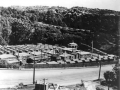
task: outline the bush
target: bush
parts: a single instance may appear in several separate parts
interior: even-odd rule
[[[96,90],[106,90],[101,87],[96,87]]]
[[[101,83],[99,84],[106,86],[107,84],[107,82],[105,81],[101,81]]]
[[[113,69],[112,71],[107,71],[104,73],[104,77],[106,81],[107,85],[112,86],[117,86],[118,87],[119,80],[118,82],[119,78],[119,67],[118,69],[119,65],[117,64],[116,64]],[[102,82],[102,84],[103,84],[103,83]]]

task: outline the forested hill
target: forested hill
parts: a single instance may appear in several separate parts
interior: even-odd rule
[[[21,7],[18,6],[14,7],[7,7],[9,8],[0,7],[0,44],[3,45],[7,44],[11,45],[22,44],[27,44],[46,43],[51,44],[66,45],[71,42],[73,41],[77,43],[79,45],[79,49],[86,50],[91,49],[81,44],[82,43],[86,44],[91,46],[91,42],[93,39],[94,43],[94,47],[103,51],[108,52],[106,53],[118,54],[118,50],[119,46],[118,42],[119,38],[119,34],[118,25],[120,22],[120,12],[111,10],[103,9],[94,9],[82,7],[73,7],[69,9],[64,7],[49,7],[45,6],[25,7]]]

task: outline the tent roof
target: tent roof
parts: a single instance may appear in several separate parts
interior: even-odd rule
[[[57,62],[53,61],[49,62],[46,63],[50,64],[59,64]]]
[[[82,55],[87,54],[92,54],[90,52],[86,52],[82,51],[83,52],[76,52]]]
[[[46,53],[52,54],[56,54],[55,50],[51,50]]]
[[[44,62],[39,62],[41,63],[36,63],[39,64],[47,64]]]
[[[0,55],[1,60],[2,59],[9,58],[16,58],[14,55],[10,54],[4,54]]]
[[[108,54],[108,56],[114,57],[116,55]]]
[[[72,46],[77,46],[77,44],[73,42],[68,44]]]
[[[73,61],[81,61],[78,59],[73,59]]]
[[[46,59],[50,58],[49,57],[45,55],[45,56],[40,57],[42,56],[36,56],[35,57],[33,56],[28,57],[32,59],[35,60],[33,59],[37,60]]]
[[[63,54],[59,56],[64,57],[73,56],[73,55],[65,53],[63,53]]]
[[[40,52],[30,52],[35,55],[40,55],[45,53],[38,51]]]
[[[7,63],[18,63],[20,61],[14,60],[8,60]]]
[[[75,61],[70,61],[70,63],[75,63]]]
[[[22,52],[24,53],[19,53],[19,56],[29,56],[31,54],[26,53]],[[17,55],[18,55],[18,54],[17,53]]]
[[[68,51],[72,51],[73,49],[74,48],[70,48],[64,47],[66,48],[62,48],[62,50]]]

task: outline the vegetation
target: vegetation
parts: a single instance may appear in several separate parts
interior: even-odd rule
[[[102,50],[108,53],[118,54],[118,50],[119,46],[118,44],[119,32],[118,28],[120,12],[116,11],[108,10],[96,9],[92,9],[81,7],[75,7],[68,9],[64,7],[48,7],[44,6],[42,7],[36,6],[38,7],[7,7],[9,8],[0,7],[0,14],[1,12],[0,19],[1,17],[0,24],[0,43],[1,45],[5,45],[9,44],[10,45],[23,44],[27,44],[46,43],[51,44],[66,45],[71,42],[73,41],[77,43],[80,49],[86,50],[89,49],[89,48],[81,44],[82,43],[86,44],[91,46],[91,42],[93,39],[94,43],[94,47]]]
[[[120,75],[119,77],[119,72],[120,68],[119,67],[120,65],[116,64],[113,69],[112,71],[107,71],[104,73],[104,77],[106,81],[106,85],[108,85],[112,87],[114,87],[118,89],[119,85]],[[103,83],[102,82],[102,84],[103,84]],[[104,84],[105,84],[105,83],[104,82]]]

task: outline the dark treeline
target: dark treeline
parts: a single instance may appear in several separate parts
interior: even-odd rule
[[[51,7],[43,6],[45,7],[40,7],[36,6],[38,7],[7,7],[9,8],[0,7],[0,14],[1,12],[0,19],[1,17],[0,24],[0,42],[2,45],[7,44],[11,45],[24,44],[49,43],[48,44],[68,45],[67,44],[73,41],[77,43],[78,44],[80,49],[86,50],[90,48],[81,45],[81,43],[84,43],[91,46],[91,42],[93,39],[94,43],[94,47],[102,50],[109,53],[118,54],[118,45],[119,33],[118,28],[119,18],[120,12],[110,10],[98,9],[92,9],[81,7],[74,7],[69,9],[62,7]]]

